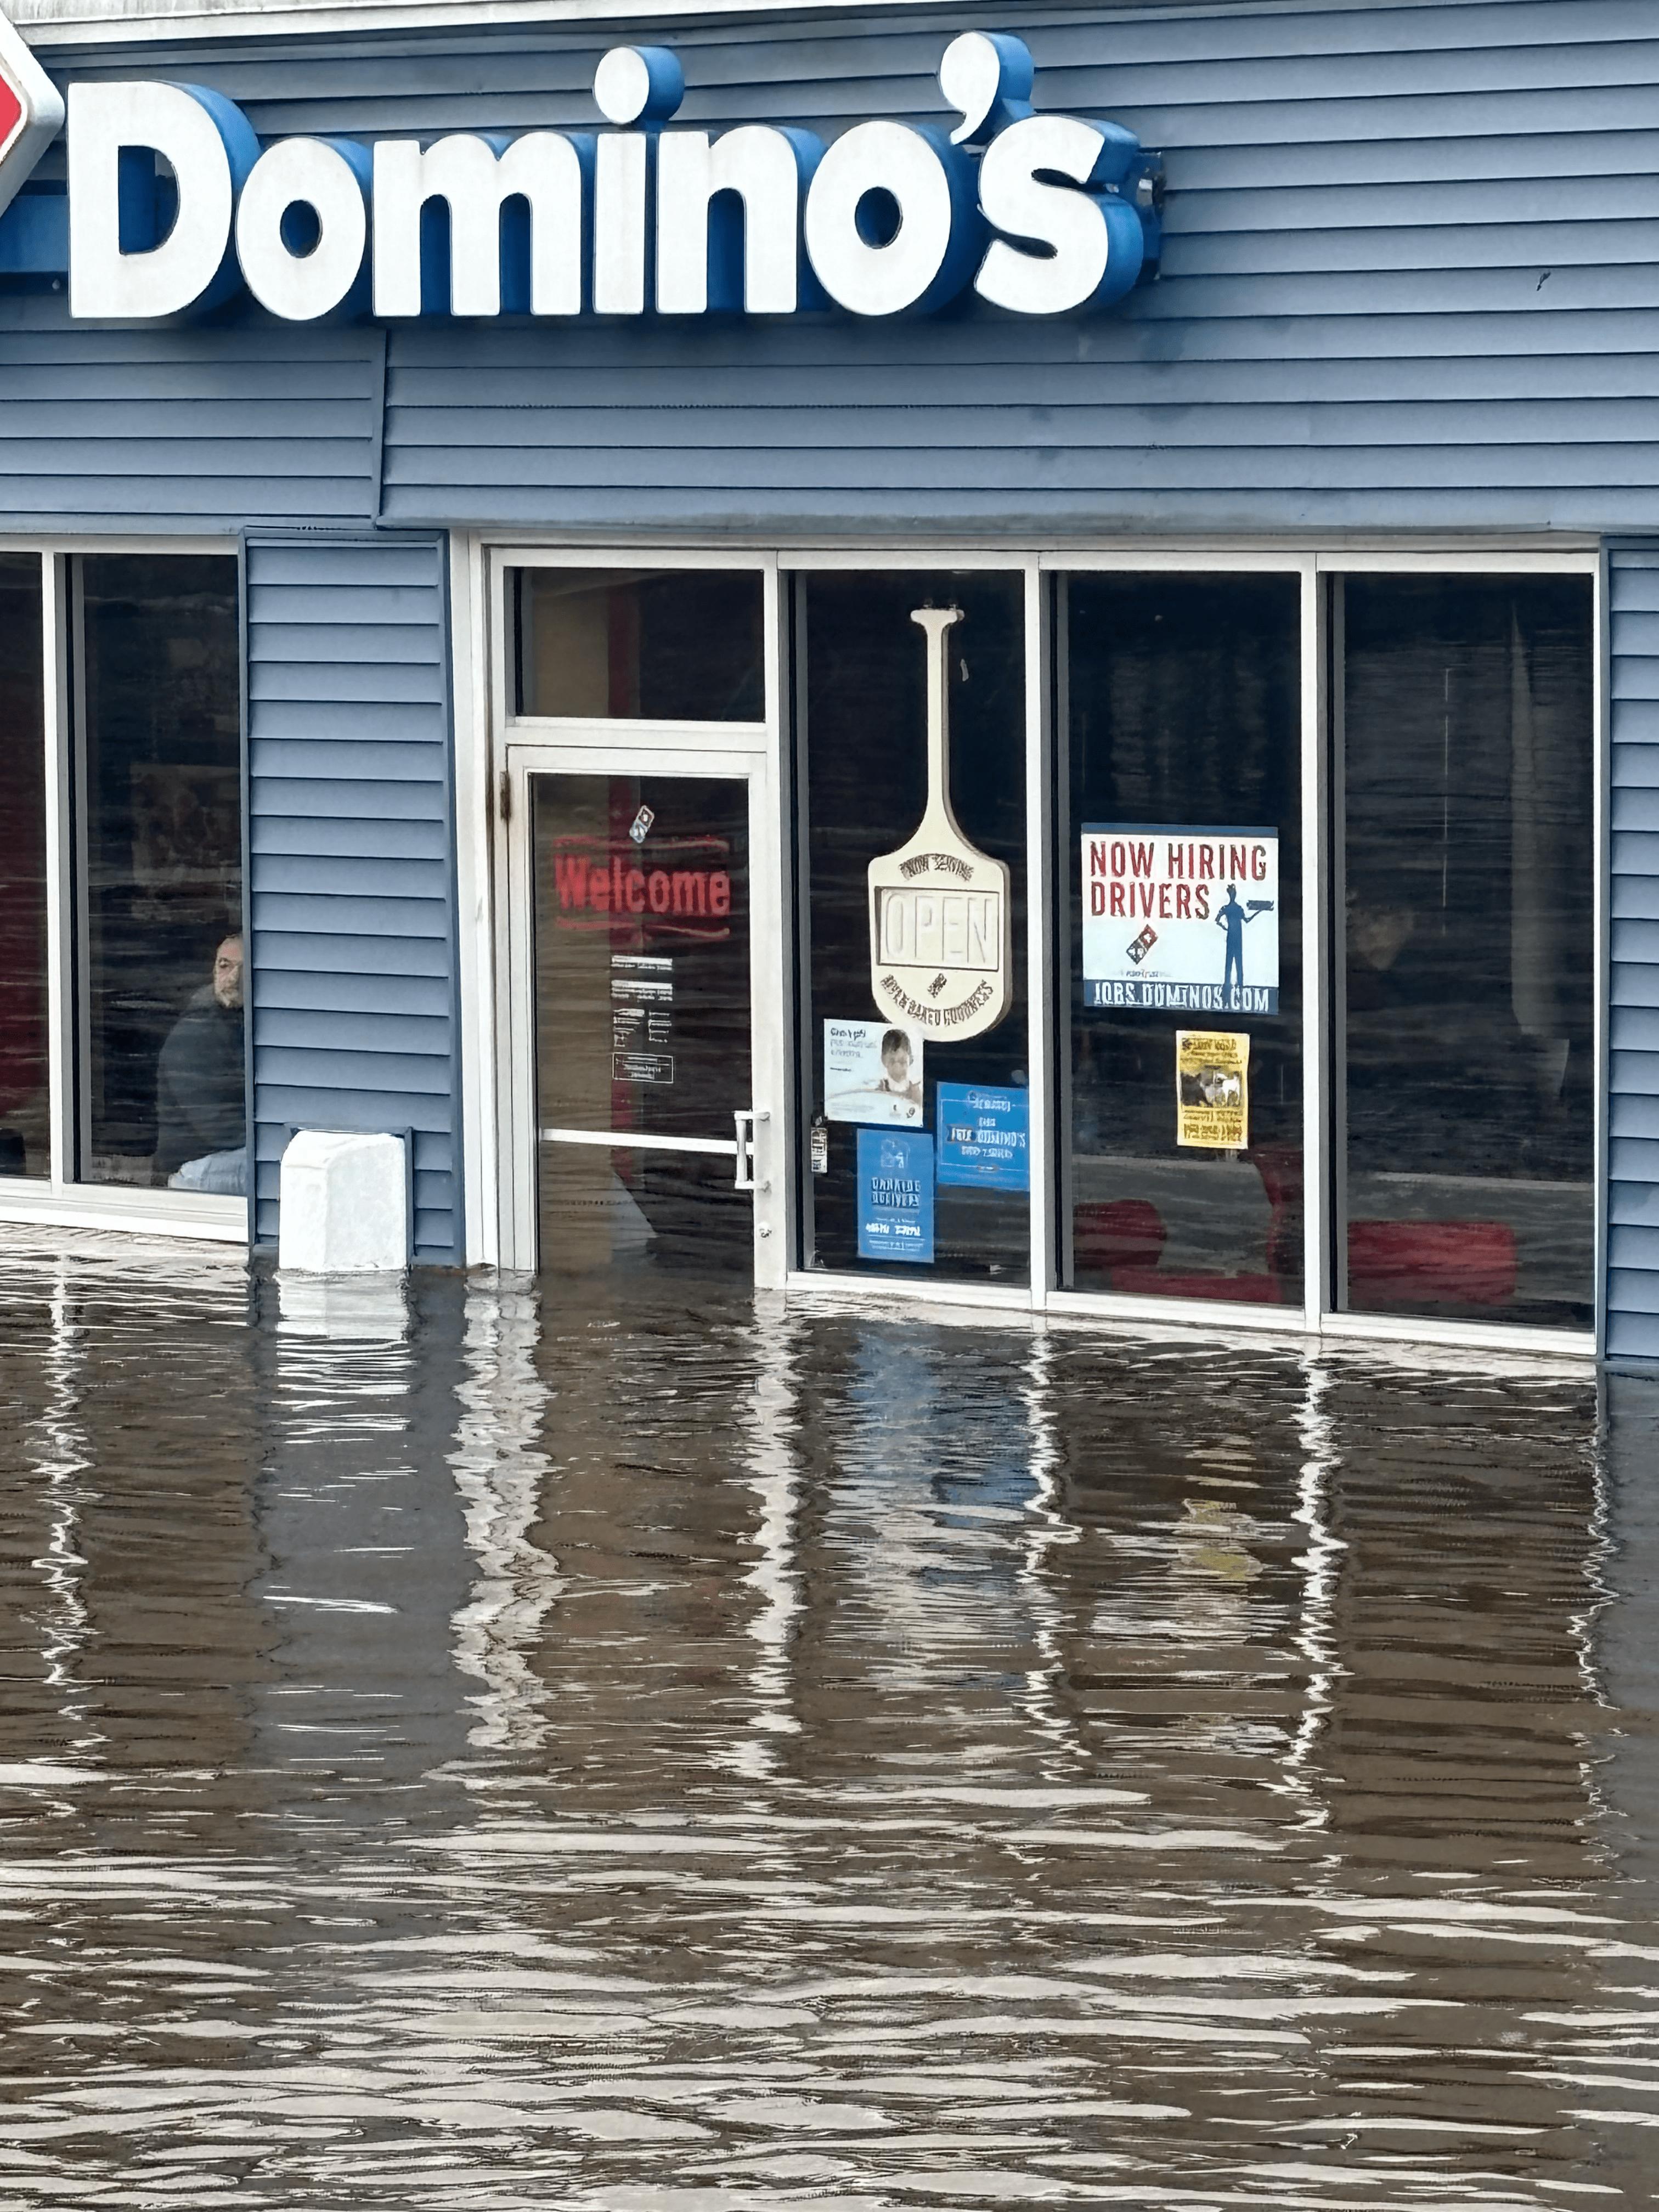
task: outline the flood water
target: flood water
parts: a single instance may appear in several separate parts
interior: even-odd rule
[[[1659,1386],[1571,1373],[1415,1370],[1376,1359],[801,1311],[725,1291],[430,1278],[398,1306],[301,1301],[229,1255],[0,1231],[0,2204],[755,2211],[778,2205],[1474,2208],[1659,2202]]]

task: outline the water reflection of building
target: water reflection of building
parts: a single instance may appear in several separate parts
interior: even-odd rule
[[[601,1284],[571,1301],[488,1309],[491,1293],[475,1292],[459,1470],[477,1577],[459,1615],[464,1665],[483,1672],[503,1742],[527,1732],[543,1743],[548,1771],[568,1773],[616,1762],[629,1773],[702,1772],[711,1759],[728,1764],[748,1741],[755,1704],[785,1715],[778,1635],[757,1646],[750,1627],[778,1615],[787,1591],[765,1588],[763,1571],[787,1542],[787,1503],[779,1483],[790,1412],[761,1356],[752,1295],[647,1282],[620,1290]],[[487,1433],[495,1404],[507,1410],[508,1434]]]
[[[1054,1412],[1062,1494],[1081,1540],[1050,1558],[1068,1616],[1066,1684],[1086,1740],[1122,1759],[1182,1762],[1200,1796],[1243,1788],[1300,1801],[1299,1820],[1364,1858],[1368,1833],[1420,1837],[1438,1863],[1456,1865],[1459,1837],[1483,1863],[1501,1807],[1540,1875],[1584,1869],[1595,1795],[1583,1730],[1600,1506],[1588,1385],[1541,1380],[1431,1382],[1407,1370],[1252,1352],[1121,1353],[1134,1380],[1078,1345],[1057,1352]]]
[[[7,1252],[8,1443],[11,1672],[37,1686],[6,1702],[9,1753],[121,1773],[172,1762],[208,1773],[241,1764],[251,1742],[252,1705],[270,1643],[245,1594],[264,1564],[252,1505],[259,1450],[254,1328],[245,1261],[184,1248],[54,1232],[49,1250],[15,1242]]]
[[[1297,1508],[1304,1390],[1296,1364],[1280,1354],[1234,1350],[1197,1356],[1167,1346],[1126,1348],[1103,1360],[1085,1338],[1056,1341],[1050,1395],[1059,1494],[1078,1541],[1049,1555],[1056,1599],[1064,1613],[1062,1697],[1091,1762],[1124,1779],[1151,1778],[1167,1814],[1271,1837],[1285,1820],[1284,1790],[1304,1713],[1304,1674],[1295,1644],[1305,1600],[1304,1576],[1293,1562],[1307,1535],[1290,1517]]]
[[[1604,1573],[1612,1601],[1597,1609],[1592,1624],[1595,1666],[1610,1714],[1618,1716],[1601,1751],[1601,1777],[1613,1817],[1607,1835],[1623,1868],[1635,1879],[1650,1883],[1659,1877],[1659,1498],[1653,1477],[1659,1466],[1659,1381],[1639,1374],[1609,1374],[1604,1382],[1609,1556]]]
[[[1042,1573],[1042,1554],[1055,1533],[1047,1439],[1034,1345],[991,1353],[981,1328],[935,1325],[920,1332],[875,1320],[822,1317],[804,1340],[799,1388],[814,1413],[801,1423],[801,1452],[808,1474],[802,1555],[805,1604],[799,1644],[802,1709],[820,1723],[859,1697],[879,1703],[889,1729],[908,1712],[929,1743],[928,1759],[988,1757],[1045,1714],[1054,1664],[1054,1610]]]
[[[1601,1868],[1599,1692],[1591,1624],[1601,1598],[1602,1508],[1591,1383],[1535,1377],[1442,1379],[1358,1364],[1337,1370],[1323,1399],[1331,1450],[1329,1528],[1343,1546],[1330,1622],[1337,1665],[1322,1744],[1310,1764],[1322,1776],[1332,1837],[1358,1859],[1397,1863],[1402,1855],[1446,1875],[1485,1873],[1501,1838],[1510,1880],[1593,1880]]]
[[[543,1741],[547,1690],[530,1662],[547,1613],[563,1588],[556,1561],[531,1534],[544,1512],[550,1462],[542,1437],[550,1395],[535,1360],[542,1312],[534,1285],[523,1279],[491,1276],[468,1283],[465,1299],[457,1424],[451,1462],[473,1568],[472,1585],[453,1618],[455,1661],[463,1676],[483,1686],[470,1694],[476,1712],[469,1739],[477,1749],[531,1750]]]
[[[86,1270],[40,1278],[58,1302],[13,1303],[19,1419],[38,1472],[12,1492],[8,1591],[42,1592],[35,1677],[4,1685],[5,1749],[41,1744],[123,1771],[82,1831],[94,1848],[5,1869],[102,1948],[49,1991],[59,2021],[178,2028],[190,2005],[223,2038],[152,2057],[111,2039],[77,2067],[76,2106],[156,2094],[146,2127],[235,2126],[342,2173],[441,2191],[489,2166],[519,2189],[717,2188],[763,2172],[876,2188],[908,2160],[941,2198],[950,2159],[1023,2200],[1061,2174],[1203,2194],[1400,2187],[1403,2152],[1445,2202],[1517,2202],[1535,2176],[1636,2190],[1640,2162],[1602,2142],[1611,2085],[1578,2086],[1650,2033],[1601,1797],[1644,1809],[1644,1747],[1602,1740],[1613,1684],[1636,1705],[1647,1662],[1596,1614],[1604,1501],[1586,1393],[1538,1376],[1461,1381],[1223,1346],[1206,1353],[1034,1334],[1014,1355],[967,1322],[929,1336],[833,1313],[778,1315],[741,1297],[546,1310],[526,1286],[479,1278],[368,1318],[285,1302],[277,1327],[251,1329],[232,1282],[100,1285]],[[181,1947],[176,1896],[157,1901],[133,1835],[182,1842],[171,1870],[209,1900]],[[1644,1474],[1653,1410],[1639,1389],[1613,1401],[1614,1486]],[[224,1970],[225,1988],[176,1986],[180,1948]],[[1613,1576],[1641,1589],[1643,1522]],[[100,2013],[110,1958],[140,1966]],[[67,2158],[54,2113],[30,2155]]]
[[[255,1507],[266,1565],[253,1595],[276,1633],[275,1668],[259,1692],[256,1717],[264,1754],[292,1774],[409,1790],[464,1751],[467,1719],[451,1652],[451,1624],[468,1584],[461,1514],[448,1460],[457,1425],[461,1285],[442,1278],[422,1280],[406,1310],[401,1285],[330,1308],[283,1285],[280,1317],[259,1336],[264,1448]]]

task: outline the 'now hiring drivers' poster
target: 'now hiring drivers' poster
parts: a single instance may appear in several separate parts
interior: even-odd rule
[[[1159,825],[1085,825],[1081,834],[1083,1004],[1088,1007],[1164,1010],[1231,1015],[1276,1015],[1279,1010],[1279,840],[1274,830]]]

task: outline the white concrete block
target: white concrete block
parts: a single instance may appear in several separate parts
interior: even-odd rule
[[[396,1136],[302,1131],[291,1139],[281,1163],[279,1265],[282,1270],[332,1275],[401,1271],[410,1264],[410,1222],[404,1139]]]

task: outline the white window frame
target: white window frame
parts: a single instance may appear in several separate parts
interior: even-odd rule
[[[1209,1328],[1270,1334],[1317,1333],[1328,1224],[1324,1206],[1313,1191],[1311,1132],[1323,1132],[1328,1105],[1324,1054],[1316,1048],[1325,981],[1322,812],[1322,731],[1319,682],[1318,586],[1314,555],[1289,547],[1243,550],[1185,544],[1178,549],[1092,549],[1043,554],[1040,563],[1045,577],[1076,574],[1278,574],[1296,576],[1300,584],[1300,798],[1302,820],[1304,1297],[1300,1308],[1226,1304],[1224,1320],[1215,1301],[1132,1296],[1115,1292],[1048,1290],[1044,1310],[1056,1315],[1115,1316],[1127,1322],[1206,1322]],[[1066,876],[1063,860],[1052,860],[1056,878],[1044,884],[1045,903],[1062,930],[1069,927],[1069,915],[1060,916],[1057,902]],[[1055,775],[1069,772],[1065,731],[1051,733]],[[1060,1202],[1057,1182],[1046,1194],[1051,1220]]]
[[[137,1231],[151,1235],[247,1245],[251,1202],[245,1199],[75,1180],[79,1015],[74,987],[79,890],[75,858],[77,829],[72,809],[76,756],[81,747],[71,695],[71,619],[70,563],[76,556],[105,554],[238,556],[237,541],[217,537],[112,537],[95,539],[35,536],[26,539],[0,538],[0,550],[39,557],[41,571],[43,720],[47,944],[47,1028],[51,1170],[48,1177],[0,1177],[0,1221],[99,1230]],[[244,819],[244,871],[248,866]]]
[[[496,891],[490,923],[494,990],[481,994],[479,964],[462,952],[462,1036],[465,1062],[489,1073],[471,1101],[477,1126],[489,1125],[494,1186],[474,1181],[467,1191],[468,1258],[520,1269],[534,1266],[536,1255],[534,1030],[530,920],[529,778],[558,773],[742,775],[749,781],[752,1084],[755,1108],[770,1117],[755,1130],[755,1280],[781,1286],[789,1263],[795,1150],[788,1107],[793,1017],[791,964],[773,957],[792,906],[787,827],[787,775],[782,755],[778,567],[774,556],[742,550],[546,547],[475,543],[460,558],[475,651],[483,643],[489,704],[485,729],[461,731],[462,672],[457,669],[458,749],[484,761],[484,778],[467,777],[469,802],[488,822],[488,854],[473,854],[460,888],[463,915],[480,910],[483,863]],[[757,723],[520,714],[512,696],[511,571],[530,568],[739,572],[758,575],[763,587],[763,719]],[[484,1145],[466,1144],[464,1153],[474,1175],[483,1170]]]
[[[1610,940],[1607,817],[1611,765],[1607,561],[1600,546],[1582,550],[1505,548],[1413,551],[1398,548],[1341,548],[1315,555],[1319,578],[1357,574],[1587,574],[1592,584],[1592,678],[1593,1065],[1595,1086],[1592,1180],[1594,1325],[1585,1331],[1530,1328],[1524,1325],[1436,1321],[1335,1311],[1333,1285],[1316,1319],[1317,1334],[1329,1340],[1423,1344],[1587,1358],[1600,1358],[1606,1341],[1607,1135],[1609,1109],[1607,1054]],[[1319,1052],[1322,1066],[1330,1066],[1329,994],[1319,1000]],[[1334,1186],[1334,1162],[1322,1161],[1321,1201],[1327,1208]],[[1328,793],[1322,792],[1320,819],[1328,842],[1333,822]],[[1329,1112],[1319,1126],[1322,1149],[1330,1148]],[[1322,732],[1322,752],[1328,761],[1333,749]],[[1322,634],[1319,642],[1322,669],[1326,659]],[[1324,896],[1328,900],[1328,857]]]
[[[1313,547],[1287,540],[979,544],[663,544],[550,545],[473,532],[453,542],[462,913],[479,917],[475,960],[462,953],[463,1059],[483,1075],[467,1124],[469,1259],[496,1261],[520,1245],[503,1217],[501,1146],[517,1142],[501,1110],[512,1074],[501,1054],[510,1030],[511,962],[503,919],[510,857],[495,796],[515,748],[553,745],[566,752],[678,748],[684,758],[763,751],[776,843],[778,934],[766,994],[785,1038],[785,1288],[800,1297],[1028,1315],[1031,1319],[1222,1337],[1391,1344],[1577,1363],[1598,1354],[1604,1341],[1606,1281],[1608,690],[1606,558],[1596,543],[1542,546],[1502,540]],[[1595,696],[1595,1328],[1582,1331],[1339,1312],[1334,1310],[1330,1007],[1332,761],[1327,683],[1326,578],[1362,573],[1587,574],[1594,580]],[[1055,988],[1056,894],[1064,871],[1053,834],[1055,776],[1064,769],[1065,733],[1053,727],[1052,578],[1080,573],[1284,573],[1299,578],[1303,842],[1304,1294],[1301,1305],[1271,1308],[1057,1288],[1056,1028],[1068,1013]],[[1030,1279],[1021,1287],[801,1270],[794,1244],[798,1223],[791,812],[793,768],[783,713],[784,589],[795,572],[896,572],[945,568],[1019,574],[1027,628],[1025,720],[1031,1181]],[[765,724],[672,724],[516,716],[508,711],[512,643],[505,572],[531,567],[759,569],[765,580]]]
[[[1025,1282],[1016,1285],[871,1277],[851,1270],[801,1270],[795,1252],[787,1286],[793,1293],[919,1301],[931,1305],[1040,1313],[1048,1303],[1054,1208],[1045,1201],[1053,1179],[1050,1133],[1053,1122],[1051,952],[1045,918],[1050,814],[1046,702],[1047,633],[1041,617],[1042,582],[1036,547],[964,547],[945,544],[783,549],[777,556],[781,574],[957,571],[1019,576],[1024,599],[1025,682],[1024,739],[1026,771],[1027,961],[1030,1266]],[[792,1127],[799,1127],[799,1100],[790,1100]]]
[[[1605,1333],[1606,1176],[1607,838],[1607,739],[1605,562],[1600,550],[1466,549],[1348,546],[1329,550],[1194,542],[1174,546],[1084,547],[1042,554],[1042,573],[1295,573],[1301,578],[1304,1285],[1302,1308],[1255,1308],[1193,1299],[1132,1297],[1109,1292],[1049,1291],[1045,1310],[1054,1316],[1114,1316],[1127,1322],[1180,1322],[1212,1332],[1498,1350],[1578,1359],[1599,1355]],[[1327,577],[1369,573],[1409,574],[1587,574],[1593,578],[1595,974],[1598,980],[1593,1059],[1597,1071],[1594,1147],[1594,1328],[1583,1331],[1337,1311],[1332,1261],[1334,1238],[1330,957],[1334,759],[1327,684],[1329,645],[1323,584]],[[1064,732],[1054,733],[1056,768],[1061,767]]]

